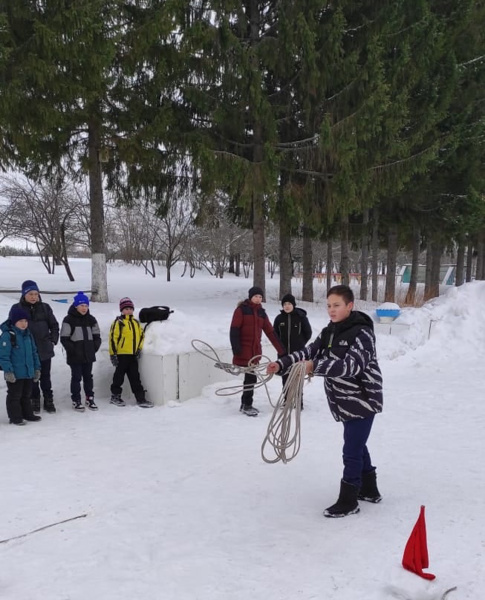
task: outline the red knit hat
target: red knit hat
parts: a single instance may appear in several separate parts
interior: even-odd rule
[[[428,580],[433,580],[436,576],[432,574],[423,572],[423,568],[428,568],[429,564],[425,518],[424,512],[426,508],[421,505],[420,514],[412,531],[405,548],[402,561],[402,564],[404,568]]]
[[[134,304],[130,298],[129,297],[125,297],[121,299],[119,305],[120,311],[122,311],[127,308],[135,309],[134,308]]]

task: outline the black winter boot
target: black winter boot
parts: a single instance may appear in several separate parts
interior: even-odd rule
[[[56,408],[54,404],[53,397],[44,397],[44,411],[48,413],[56,413]]]
[[[343,480],[341,480],[340,492],[339,497],[336,503],[326,509],[323,513],[325,517],[336,518],[344,517],[353,514],[357,513],[360,511],[357,500],[359,490],[357,486],[348,483]]]
[[[381,496],[377,487],[376,478],[376,471],[374,470],[368,473],[362,474],[362,482],[361,487],[359,491],[358,498],[365,501],[373,503],[378,503],[382,500],[382,496]]]
[[[32,398],[31,402],[32,404],[32,408],[34,413],[41,413],[40,398]]]

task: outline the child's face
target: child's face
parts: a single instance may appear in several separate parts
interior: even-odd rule
[[[130,307],[126,308],[124,308],[121,312],[121,314],[126,315],[133,315],[134,311],[134,309]]]
[[[77,306],[76,309],[81,315],[85,315],[88,311],[89,310],[89,306],[86,304],[81,304]]]
[[[252,296],[251,299],[250,299],[252,303],[257,304],[261,304],[263,300],[263,296],[259,294]]]
[[[342,321],[348,318],[353,308],[354,304],[353,302],[346,304],[343,297],[335,294],[331,294],[327,299],[327,308],[330,319],[332,322],[337,323]]]
[[[283,305],[283,309],[285,313],[289,313],[293,311],[294,307],[292,303],[290,302],[285,302]]]
[[[27,319],[21,319],[15,323],[15,326],[19,329],[23,330],[27,329],[28,325],[28,323]]]
[[[34,304],[39,301],[39,292],[34,290],[33,291],[29,291],[24,297],[26,302],[33,304]]]

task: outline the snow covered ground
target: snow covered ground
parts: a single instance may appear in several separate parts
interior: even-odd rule
[[[171,353],[189,350],[192,338],[200,338],[219,348],[228,345],[228,326],[237,301],[245,298],[252,281],[226,276],[222,281],[201,273],[165,282],[163,269],[155,280],[134,267],[117,264],[109,266],[110,305],[91,305],[103,332],[103,344],[95,370],[95,390],[100,412],[78,414],[70,409],[69,372],[59,345],[52,366],[57,413],[21,428],[8,425],[5,409],[5,384],[0,377],[0,541],[67,519],[87,515],[0,545],[0,600],[382,600],[386,599],[439,600],[447,589],[457,586],[446,600],[481,600],[485,583],[484,470],[485,432],[484,377],[485,341],[485,283],[477,282],[448,290],[444,296],[418,309],[405,309],[399,320],[411,326],[395,337],[378,333],[378,350],[385,383],[385,411],[377,417],[369,444],[384,499],[379,505],[361,504],[361,513],[342,519],[325,519],[321,511],[336,500],[341,472],[341,425],[332,420],[324,398],[323,382],[316,378],[305,389],[301,452],[289,465],[263,463],[260,449],[272,411],[261,388],[254,403],[262,410],[259,418],[248,418],[238,413],[238,397],[216,397],[217,385],[205,388],[202,396],[178,405],[142,410],[132,405],[121,409],[108,404],[111,370],[107,350],[107,333],[120,297],[130,295],[137,308],[163,303],[175,309],[169,320],[147,335],[147,352]],[[62,271],[49,276],[36,258],[0,258],[0,289],[18,289],[24,279],[35,279],[43,289],[71,292],[58,296],[43,295],[61,322],[69,305],[53,301],[90,287],[90,263],[86,260],[72,261],[77,282],[70,284]],[[422,503],[426,506],[429,559],[436,580],[429,582],[401,568],[401,558]],[[315,335],[326,322],[323,284],[315,283],[315,304],[298,303],[308,311]],[[277,279],[267,281],[267,312],[273,320],[279,309]],[[0,293],[0,320],[20,295]],[[281,388],[276,377],[268,385],[274,398]],[[373,304],[357,302],[357,308],[373,313]]]

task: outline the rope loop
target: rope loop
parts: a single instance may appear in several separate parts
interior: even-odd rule
[[[296,363],[292,366],[288,378],[276,404],[272,402],[267,385],[273,374],[266,374],[267,365],[271,362],[269,358],[263,355],[253,356],[246,367],[235,365],[222,361],[215,350],[210,344],[195,338],[191,343],[193,348],[198,352],[213,361],[215,367],[229,374],[236,376],[247,373],[253,373],[257,379],[256,384],[249,386],[255,389],[264,385],[269,403],[274,410],[261,447],[261,455],[264,462],[272,464],[281,461],[286,464],[296,457],[299,451],[301,442],[301,431],[300,422],[303,387],[306,376],[306,361]],[[215,392],[217,396],[229,396],[239,394],[249,387],[241,384],[219,388]],[[274,456],[268,457],[267,452],[268,444],[272,448]]]

